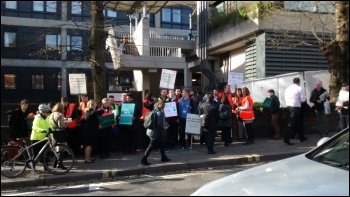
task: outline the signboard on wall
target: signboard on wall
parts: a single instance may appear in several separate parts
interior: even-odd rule
[[[86,81],[86,77],[84,73],[77,73],[73,74],[69,74],[69,80],[70,94],[73,95],[83,95],[87,94]]]

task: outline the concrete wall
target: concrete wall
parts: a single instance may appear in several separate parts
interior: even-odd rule
[[[168,39],[151,38],[150,41],[150,46],[160,46],[173,47],[177,47],[182,49],[183,50],[185,49],[194,50],[196,49],[195,42],[195,41],[180,40]]]
[[[126,55],[122,55],[120,56],[121,60],[121,68],[125,67],[133,69],[138,68],[142,68],[140,69],[147,68],[157,68],[162,69],[160,68],[171,69],[184,69],[186,65],[186,63],[185,58],[171,57],[165,57],[145,56],[140,56]]]
[[[243,73],[245,77],[245,48],[243,47],[230,52],[230,61],[229,72],[236,72]]]

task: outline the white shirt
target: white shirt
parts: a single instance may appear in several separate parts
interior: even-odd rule
[[[296,84],[294,84],[286,88],[285,93],[285,98],[286,106],[297,107],[301,107],[301,102],[305,102],[306,100],[305,92],[303,88]]]
[[[343,102],[348,101],[349,101],[349,91],[341,90],[340,90],[337,102],[336,101],[336,106],[338,106],[342,107],[346,109],[348,109],[348,106],[343,106]]]

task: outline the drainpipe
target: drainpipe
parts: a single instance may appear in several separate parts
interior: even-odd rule
[[[146,17],[146,7],[147,3],[145,0],[143,3],[143,17]]]

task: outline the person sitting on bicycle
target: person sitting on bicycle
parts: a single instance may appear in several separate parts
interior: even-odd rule
[[[32,128],[32,132],[30,138],[32,144],[44,139],[47,135],[51,127],[49,119],[50,112],[51,110],[49,106],[45,104],[40,104],[38,108],[39,112],[39,113],[35,115]],[[46,141],[44,141],[32,147],[34,148],[33,149],[34,157],[36,157],[43,146],[45,145]],[[41,163],[43,162],[43,158],[40,159]]]

